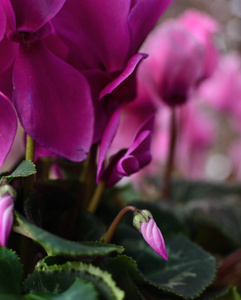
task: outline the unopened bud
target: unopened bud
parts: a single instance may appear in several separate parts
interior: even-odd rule
[[[13,217],[14,201],[16,196],[16,192],[15,191],[12,187],[8,185],[5,185],[0,187],[0,225],[1,223],[0,230],[0,243],[2,247],[5,247],[7,243],[8,238],[11,232],[13,224]]]
[[[155,222],[151,213],[147,210],[136,210],[134,213],[133,224],[140,232],[143,236],[146,242],[152,247],[154,251],[164,258],[166,260],[168,259],[167,254],[165,243],[163,236],[160,230],[157,226]]]

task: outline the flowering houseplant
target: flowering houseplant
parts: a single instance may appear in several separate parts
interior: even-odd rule
[[[216,267],[215,253],[226,256],[238,248],[239,233],[235,232],[230,238],[226,231],[225,223],[219,222],[214,234],[221,235],[221,245],[227,245],[225,249],[208,248],[207,239],[212,238],[211,223],[198,221],[205,211],[210,219],[217,211],[216,202],[198,198],[202,202],[201,209],[192,193],[197,194],[201,184],[220,195],[239,194],[241,189],[238,185],[224,191],[217,185],[170,180],[168,197],[162,197],[160,173],[154,177],[141,177],[138,191],[124,181],[131,182],[134,174],[144,172],[152,160],[152,145],[165,146],[155,142],[162,104],[161,98],[171,106],[188,103],[192,94],[202,95],[200,85],[213,75],[218,52],[211,39],[216,30],[215,23],[203,15],[193,11],[177,20],[183,24],[181,29],[172,21],[165,21],[160,31],[165,33],[160,48],[165,55],[172,55],[176,67],[170,73],[172,61],[166,61],[167,65],[156,64],[155,72],[146,71],[148,58],[153,66],[151,50],[139,49],[147,36],[171,1],[167,0],[124,0],[118,1],[82,0],[26,1],[0,0],[0,54],[6,58],[0,62],[0,166],[3,166],[14,141],[18,125],[26,132],[22,138],[26,151],[25,160],[16,161],[12,169],[0,175],[0,299],[144,299],[179,298],[194,299],[200,296],[217,298],[221,295],[238,294],[234,288],[227,289],[227,282],[215,281]],[[178,160],[185,156],[182,163],[189,171],[188,156],[205,144],[205,150],[211,145],[205,135],[210,129],[204,130],[200,124],[204,122],[193,107],[182,114],[180,130],[180,154]],[[187,42],[181,51],[165,45],[183,41]],[[130,106],[136,117],[128,121],[124,118]],[[226,272],[225,261],[217,273],[217,280]],[[231,214],[237,201],[228,202],[224,202]],[[181,147],[183,141],[192,144],[190,152]],[[158,73],[160,67],[162,76],[153,78],[147,77]],[[193,23],[197,26],[196,30],[187,30]],[[125,134],[119,126],[125,122]],[[199,238],[204,230],[205,239]],[[147,201],[136,201],[145,197]]]

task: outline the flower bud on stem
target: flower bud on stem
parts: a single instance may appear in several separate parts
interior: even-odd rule
[[[127,206],[121,210],[112,223],[105,235],[103,239],[103,243],[109,243],[111,240],[120,222],[127,212],[131,211],[134,215],[133,220],[133,224],[140,232],[145,240],[154,251],[158,254],[164,259],[167,260],[168,258],[164,239],[160,230],[157,226],[150,211],[146,210],[140,210],[133,206]]]

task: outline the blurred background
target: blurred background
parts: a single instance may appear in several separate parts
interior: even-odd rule
[[[172,4],[165,14],[165,17],[175,17],[187,9],[192,7],[201,10],[210,14],[222,25],[222,32],[225,42],[224,47],[228,50],[232,49],[241,51],[241,0],[179,0],[176,1],[174,0]]]

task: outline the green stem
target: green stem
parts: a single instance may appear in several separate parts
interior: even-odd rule
[[[28,135],[27,134],[26,141],[26,145],[25,160],[29,160],[34,161],[34,140]]]
[[[25,160],[29,160],[34,161],[34,140],[28,135],[27,134],[26,141],[26,145]],[[25,177],[24,182],[24,199],[26,199],[26,198],[30,192],[33,188],[34,182],[34,175],[29,175],[31,176]]]
[[[83,182],[85,189],[84,199],[82,201],[82,207],[86,209],[88,206],[90,200],[93,195],[93,192],[95,188],[96,182],[96,162],[97,148],[97,144],[93,144],[91,148],[90,152],[86,160],[84,165],[84,169],[81,175],[80,181]]]
[[[95,213],[96,210],[98,206],[102,195],[105,187],[105,185],[104,181],[101,181],[97,187],[93,196],[91,200],[87,209],[87,211],[92,212],[90,213]]]
[[[106,243],[110,243],[111,240],[119,224],[123,218],[126,214],[126,213],[130,212],[134,213],[137,209],[136,207],[132,206],[128,206],[124,208],[118,213],[118,214],[110,226],[105,235],[103,239],[103,242]]]
[[[169,128],[170,136],[168,154],[166,162],[166,165],[163,178],[162,197],[168,197],[170,196],[171,178],[175,153],[176,144],[177,136],[177,128],[176,119],[175,108],[172,108],[171,112],[170,121],[170,130]]]

